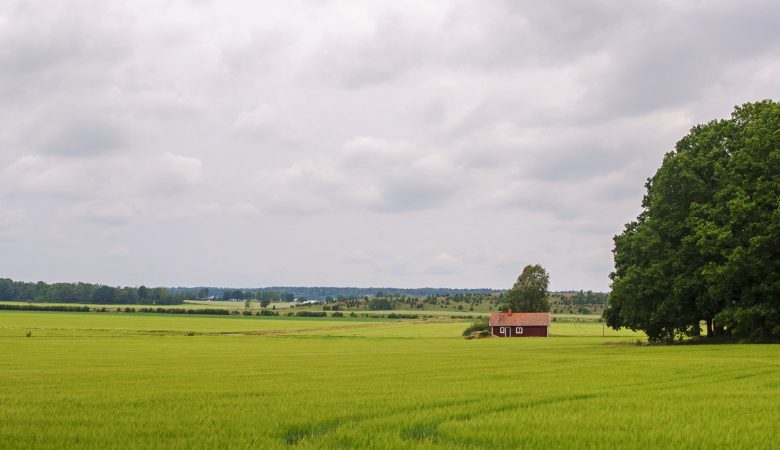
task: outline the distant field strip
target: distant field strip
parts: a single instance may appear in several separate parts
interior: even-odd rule
[[[159,314],[115,314],[36,312],[13,312],[1,312],[0,319],[7,317],[11,320],[0,320],[0,336],[17,336],[26,331],[36,332],[36,336],[46,336],[110,334],[184,334],[188,333],[204,335],[271,335],[303,333],[309,331],[326,331],[355,328],[373,328],[379,326],[400,325],[399,321],[391,321],[344,318],[339,319],[278,317],[267,318],[236,316],[175,316]],[[20,320],[13,320],[15,315]]]
[[[780,413],[780,348],[772,345],[738,345],[644,346],[630,345],[643,336],[630,331],[611,332],[594,323],[553,323],[552,338],[466,340],[459,336],[467,323],[448,320],[397,320],[188,316],[0,311],[0,448],[36,449],[41,448],[274,448],[459,449],[572,448],[775,449]]]

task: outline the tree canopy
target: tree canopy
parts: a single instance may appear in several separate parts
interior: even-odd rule
[[[636,220],[626,225],[623,233],[614,238],[615,271],[611,274],[612,290],[605,316],[609,325],[615,328],[624,327],[646,331],[651,340],[666,340],[701,334],[700,321],[706,322],[709,336],[732,334],[753,338],[765,338],[780,335],[780,149],[780,103],[767,100],[737,107],[729,120],[717,120],[695,127],[677,143],[674,151],[666,154],[656,174],[647,181],[642,211]]]
[[[540,265],[526,265],[511,289],[506,293],[504,308],[510,308],[515,311],[522,312],[548,312],[550,308],[547,298],[549,294],[548,290],[549,282],[549,276],[545,269]]]
[[[57,283],[49,284],[42,282],[35,283],[16,281],[5,278],[0,278],[0,300],[9,301],[31,301],[53,303],[82,303],[105,304],[181,304],[187,296],[183,293],[174,293],[165,288],[127,287],[112,287],[98,284],[80,283]]]

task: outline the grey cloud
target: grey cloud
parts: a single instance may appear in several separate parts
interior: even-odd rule
[[[780,5],[770,1],[751,1],[747,2],[716,2],[703,9],[682,7],[674,14],[661,21],[648,20],[637,24],[637,28],[629,31],[626,38],[613,44],[611,53],[612,65],[610,71],[604,74],[601,83],[594,80],[594,88],[588,100],[597,103],[602,100],[603,114],[609,115],[646,113],[661,108],[671,108],[700,99],[708,86],[719,83],[730,68],[766,55],[780,53],[780,37],[774,30],[774,25],[780,21]]]
[[[0,234],[26,248],[24,265],[13,251],[0,260],[0,272],[19,278],[103,279],[117,283],[201,284],[206,283],[250,285],[290,283],[483,286],[507,287],[525,262],[549,264],[555,288],[607,288],[612,235],[637,213],[645,179],[656,170],[663,154],[696,123],[727,115],[734,104],[779,93],[778,34],[779,8],[774,2],[575,2],[298,2],[167,2],[154,5],[136,2],[75,0],[0,3],[0,205],[22,219],[0,223]],[[82,268],[67,264],[73,249],[61,241],[64,234],[88,256]],[[183,255],[177,268],[141,257],[156,252]]]
[[[297,213],[309,213],[334,209],[356,210],[365,209],[374,211],[397,212],[433,208],[443,205],[459,191],[458,168],[450,164],[448,160],[429,154],[425,150],[408,143],[389,142],[372,138],[361,137],[350,140],[341,150],[328,157],[304,161],[282,169],[261,171],[258,175],[258,194],[266,206],[276,210]]]
[[[296,42],[295,34],[287,30],[272,29],[254,31],[249,37],[237,42],[225,45],[221,50],[221,60],[232,71],[231,75],[236,78],[247,77],[254,77],[256,73],[287,69],[291,63],[287,58],[288,51]]]
[[[457,192],[457,184],[453,184],[454,180],[426,179],[418,176],[426,177],[424,173],[415,176],[401,177],[389,180],[380,188],[378,200],[370,205],[371,209],[390,212],[405,211],[410,211],[435,207],[442,204]]]
[[[24,230],[29,227],[31,220],[31,216],[30,211],[24,208],[0,208],[0,244],[6,243],[17,242],[25,235]]]
[[[89,156],[115,150],[121,146],[124,139],[121,129],[109,121],[103,120],[77,120],[64,123],[49,139],[41,148],[42,152],[57,154],[64,156]]]
[[[39,96],[44,91],[55,92],[66,86],[71,89],[74,80],[88,81],[98,78],[95,73],[105,71],[111,65],[128,56],[129,50],[123,38],[124,21],[118,20],[95,20],[95,16],[106,12],[102,5],[89,4],[85,2],[48,2],[44,5],[33,2],[9,2],[0,12],[0,17],[5,18],[6,26],[0,28],[0,40],[5,43],[0,48],[0,93],[12,100]]]
[[[391,15],[377,19],[374,28],[368,36],[359,36],[354,40],[335,39],[319,50],[318,57],[319,64],[326,69],[326,74],[333,82],[344,87],[354,89],[376,84],[386,83],[397,79],[407,72],[420,67],[430,53],[426,30],[414,29],[401,17]]]
[[[567,1],[541,5],[537,2],[462,3],[449,10],[441,8],[427,15],[425,20],[405,14],[392,12],[379,16],[368,34],[356,36],[353,40],[331,41],[321,48],[322,65],[332,72],[337,83],[349,89],[390,82],[412,72],[429,73],[433,70],[466,70],[484,72],[560,66],[596,51],[618,31],[632,15],[610,3],[591,3],[586,7],[578,2]]]
[[[591,52],[598,51],[631,15],[630,11],[608,2],[591,2],[587,4],[575,1],[535,2],[519,1],[507,1],[481,5],[476,12],[471,3],[451,15],[447,23],[447,34],[461,34],[463,29],[470,30],[465,40],[446,40],[449,47],[447,62],[468,66],[484,71],[564,65]]]
[[[133,219],[138,219],[140,214],[142,214],[145,208],[143,201],[136,199],[125,199],[113,198],[109,200],[93,201],[78,204],[64,211],[63,215],[68,218],[73,218],[87,220],[101,225],[112,226],[119,226],[128,225]]]

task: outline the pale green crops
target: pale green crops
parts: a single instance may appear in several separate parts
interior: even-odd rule
[[[0,316],[0,447],[19,449],[65,448],[82,449],[135,448],[438,448],[443,449],[650,448],[691,449],[778,448],[780,432],[780,347],[773,345],[638,346],[636,333],[608,331],[603,339],[601,324],[554,323],[551,338],[465,340],[460,335],[467,322],[383,321],[364,319],[298,319],[254,317],[207,317],[131,314],[21,312],[1,311]]]

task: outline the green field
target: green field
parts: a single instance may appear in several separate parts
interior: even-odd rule
[[[354,318],[221,317],[151,314],[67,313],[0,311],[0,448],[441,448],[677,448],[776,448],[780,424],[780,347],[768,345],[635,346],[640,335],[629,331],[606,331],[597,323],[553,323],[552,338],[466,340],[459,336],[467,322],[436,320],[401,321]]]
[[[142,308],[189,309],[195,310],[204,309],[222,309],[241,313],[246,310],[243,302],[229,301],[210,301],[188,300],[181,304],[165,305],[131,304],[100,304],[66,303],[29,302],[9,301],[0,301],[0,304],[15,305],[28,305],[45,307],[60,306],[86,306],[94,310],[105,309],[109,311],[114,311],[119,308],[123,310],[127,308],[138,309]],[[370,316],[394,314],[409,315],[416,315],[420,317],[430,317],[463,318],[468,319],[481,317],[488,318],[491,312],[465,311],[450,308],[448,309],[409,309],[375,310],[358,309],[350,310],[340,310],[345,316],[353,313],[359,316]],[[322,305],[302,306],[293,309],[288,301],[270,304],[278,314],[283,315],[300,311],[323,311]],[[564,321],[599,321],[602,317],[592,314],[573,314],[559,313],[551,315],[555,320]],[[255,314],[261,309],[257,303],[252,303],[250,311]],[[329,316],[335,311],[328,311]]]

